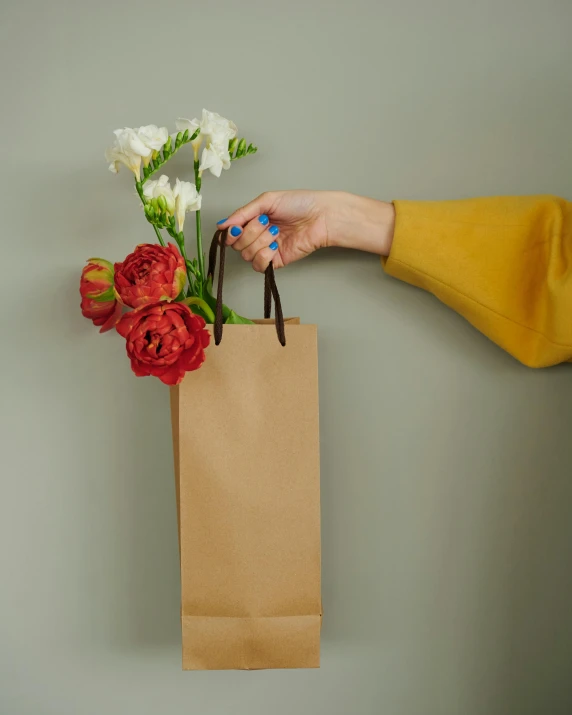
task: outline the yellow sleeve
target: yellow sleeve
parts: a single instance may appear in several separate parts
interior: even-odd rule
[[[462,315],[475,327],[520,361],[531,367],[542,367],[572,360],[572,204],[554,196],[488,198],[442,202],[395,201],[396,225],[390,256],[383,260],[386,273],[428,291]]]

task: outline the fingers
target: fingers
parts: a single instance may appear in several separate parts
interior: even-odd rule
[[[278,246],[276,238],[279,234],[279,228],[273,225],[257,236],[254,241],[249,241],[248,244],[243,246],[242,249],[238,248],[236,250],[241,250],[241,254],[244,260],[251,262],[259,251],[270,246],[275,246],[275,251]],[[245,235],[250,225],[250,223],[244,230]],[[238,241],[234,247],[238,247],[239,243]]]
[[[224,229],[234,225],[242,227],[247,223],[260,215],[271,213],[277,195],[270,192],[265,192],[252,201],[236,211],[227,218],[218,222],[219,228]]]
[[[227,245],[231,246],[238,251],[242,251],[258,239],[262,234],[266,233],[270,225],[269,217],[265,214],[263,214],[248,222],[243,228],[236,225],[231,225],[227,235]],[[268,243],[272,242],[269,239]]]
[[[248,222],[244,228],[235,225],[231,227],[227,234],[227,245],[240,252],[243,259],[253,263],[253,267],[260,272],[264,272],[269,262],[275,259],[279,247],[278,238],[281,230],[275,225],[270,225],[267,214],[262,215]]]
[[[280,268],[284,265],[280,254],[278,241],[274,241],[270,246],[266,246],[257,252],[252,261],[253,270],[263,274],[271,261],[273,263],[275,268]]]

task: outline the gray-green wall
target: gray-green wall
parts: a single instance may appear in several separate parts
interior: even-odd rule
[[[217,180],[206,178],[204,223],[207,227],[265,189],[297,187],[343,189],[382,198],[453,198],[476,195],[549,192],[572,197],[572,6],[569,0],[408,0],[189,2],[3,0],[0,11],[2,291],[2,465],[0,511],[0,712],[6,715],[379,715],[568,715],[572,710],[572,371],[568,367],[536,372],[523,368],[429,296],[384,277],[375,257],[332,252],[291,267],[278,275],[286,312],[319,324],[323,478],[323,664],[319,672],[183,673],[180,669],[178,561],[167,389],[157,381],[133,378],[119,336],[99,336],[79,314],[78,277],[84,260],[93,254],[119,260],[138,242],[153,241],[126,172],[109,175],[102,155],[115,127],[160,124],[210,108],[232,118],[261,151]],[[241,313],[261,314],[261,278],[233,256],[227,293]],[[169,174],[186,171],[182,161]]]

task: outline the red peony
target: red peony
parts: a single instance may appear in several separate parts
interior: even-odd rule
[[[128,306],[134,308],[164,300],[175,300],[185,285],[186,277],[186,268],[184,258],[173,243],[165,247],[158,244],[144,244],[138,245],[133,253],[129,254],[123,262],[115,264],[115,287],[123,303]]]
[[[208,346],[211,336],[205,328],[204,318],[194,314],[186,304],[166,301],[143,306],[133,311],[125,313],[117,325],[117,330],[127,341],[126,347],[133,371],[138,376],[155,376],[168,385],[175,385],[181,382],[186,372],[198,369],[205,360],[204,349]]]
[[[95,326],[100,326],[100,332],[104,332],[114,327],[119,319],[122,308],[116,297],[114,290],[114,277],[112,264],[104,259],[91,258],[83,269],[80,282],[81,306],[82,314],[93,322]]]

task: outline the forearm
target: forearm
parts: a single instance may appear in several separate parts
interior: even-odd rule
[[[395,210],[393,204],[369,198],[346,193],[337,193],[332,196],[332,206],[330,215],[327,220],[328,240],[328,245],[345,248],[350,248],[383,256],[388,256],[392,245],[395,222]]]

